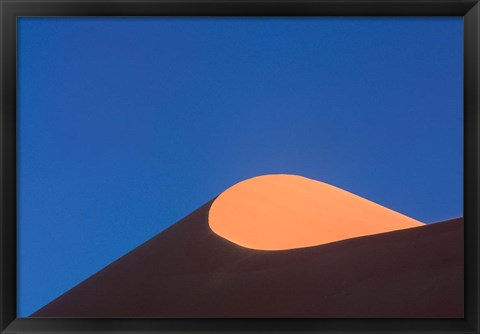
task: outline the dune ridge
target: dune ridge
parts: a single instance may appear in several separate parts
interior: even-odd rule
[[[460,318],[464,316],[463,275],[463,218],[426,225],[338,188],[305,178],[284,175],[263,177],[248,180],[235,186],[80,283],[34,313],[30,317],[158,317],[297,318],[430,318],[443,317]],[[217,228],[226,224],[229,238],[243,235],[237,232],[246,226],[250,234],[260,234],[254,242],[263,243],[266,236],[274,236],[276,249],[254,249],[242,246],[220,235]],[[245,225],[228,230],[232,220],[221,220],[236,214],[242,218],[232,222]],[[250,225],[268,217],[267,225],[256,230]],[[297,242],[294,248],[278,237],[291,236]],[[309,245],[306,241],[318,243],[320,239],[328,243]],[[235,208],[234,203],[238,197],[240,206]],[[342,227],[341,232],[334,232],[338,226]],[[289,196],[294,200],[284,202]],[[352,228],[355,233],[346,234]]]

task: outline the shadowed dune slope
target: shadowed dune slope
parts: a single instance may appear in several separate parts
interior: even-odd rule
[[[260,251],[241,247],[218,236],[208,226],[209,203],[103,269],[33,314],[32,317],[463,317],[463,220],[459,219],[407,229],[346,240],[319,246],[281,251]]]
[[[423,223],[332,185],[297,175],[281,174],[270,174],[251,178],[236,184],[220,194],[213,203],[209,213],[209,226],[214,232],[228,240],[245,247],[261,250],[282,250],[314,246],[351,238],[404,229],[423,225]]]

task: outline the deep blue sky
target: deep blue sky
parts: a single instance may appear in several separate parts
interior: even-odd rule
[[[19,221],[19,317],[28,315],[237,182],[253,176],[272,173],[298,174],[332,184],[427,223],[462,216],[462,19],[456,18],[199,18],[19,18],[19,93],[18,97]]]

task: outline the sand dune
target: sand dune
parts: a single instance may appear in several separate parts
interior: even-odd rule
[[[421,226],[420,222],[368,200],[328,184],[303,177],[294,175],[277,174],[256,177],[243,181],[224,191],[213,203],[209,213],[209,226],[215,233],[232,242],[245,247],[261,250],[282,250],[320,245],[350,238]]]
[[[462,219],[345,240],[318,246],[278,251],[255,250],[239,246],[220,237],[209,228],[208,215],[212,201],[89,278],[36,312],[32,317],[425,317],[463,317],[463,223]]]

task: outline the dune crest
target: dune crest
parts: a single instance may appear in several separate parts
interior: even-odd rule
[[[218,235],[240,246],[260,250],[283,250],[315,246],[351,238],[421,226],[423,223],[354,194],[328,184],[296,175],[275,174],[255,177],[238,183],[220,194],[210,208],[208,222],[210,229]]]

